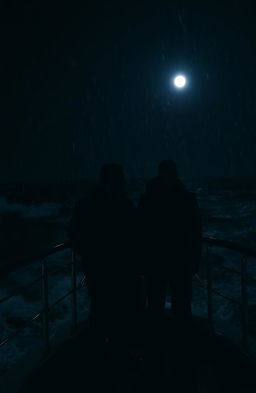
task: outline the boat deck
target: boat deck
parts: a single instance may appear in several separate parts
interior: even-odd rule
[[[63,345],[43,363],[41,368],[30,378],[22,389],[20,393],[41,392],[113,392],[163,392],[234,393],[256,392],[256,368],[252,359],[242,353],[240,349],[225,337],[209,332],[206,321],[198,318],[193,318],[193,326],[189,332],[186,328],[176,331],[173,321],[170,316],[166,316],[163,324],[157,333],[146,330],[146,323],[142,326],[130,342],[124,339],[117,341],[115,346],[108,343],[101,345],[95,340],[87,327],[77,335]]]

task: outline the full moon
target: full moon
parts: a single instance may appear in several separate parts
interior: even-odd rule
[[[174,78],[174,83],[175,87],[180,88],[181,88],[185,87],[186,83],[186,79],[183,75],[179,75]]]

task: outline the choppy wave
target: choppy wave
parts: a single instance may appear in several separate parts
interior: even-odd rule
[[[0,197],[0,214],[17,213],[20,217],[25,218],[37,218],[50,217],[58,215],[62,206],[61,204],[53,202],[42,203],[33,205],[28,205],[16,203],[12,203],[8,202],[7,198],[3,197]]]

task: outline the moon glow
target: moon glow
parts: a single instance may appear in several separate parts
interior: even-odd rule
[[[175,77],[174,80],[174,84],[176,88],[180,89],[185,87],[186,83],[187,82],[185,77],[183,75],[179,75]]]

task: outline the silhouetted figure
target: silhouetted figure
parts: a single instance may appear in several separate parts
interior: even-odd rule
[[[97,336],[97,340],[109,338],[117,339],[118,336],[125,335],[125,331],[128,329],[127,325],[136,306],[136,288],[137,283],[132,264],[133,258],[132,241],[133,233],[134,205],[125,193],[125,180],[122,167],[115,164],[109,164],[102,167],[100,175],[100,183],[92,189],[88,197],[81,200],[74,209],[69,231],[69,236],[73,247],[82,257],[82,263],[86,278],[91,302],[89,322],[93,333]]]
[[[192,281],[192,274],[198,272],[201,256],[201,223],[198,205],[195,197],[192,193],[187,191],[178,177],[178,173],[175,163],[170,160],[166,160],[159,165],[158,172],[158,176],[152,179],[147,183],[145,193],[141,197],[139,205],[141,214],[144,237],[145,255],[145,265],[147,281],[149,310],[157,316],[162,314],[165,302],[167,284],[169,286],[172,299],[172,310],[175,316],[179,317],[191,315]]]
[[[173,392],[196,392],[196,381],[193,363],[191,312],[192,286],[192,274],[198,272],[201,256],[201,223],[199,209],[195,196],[186,190],[179,178],[175,163],[170,160],[162,162],[158,168],[158,175],[147,183],[145,193],[141,196],[139,204],[140,212],[142,240],[142,251],[144,255],[144,265],[151,331],[151,341],[154,350],[150,350],[148,355],[149,363],[153,373],[155,368],[164,369],[162,361],[165,345],[165,340],[169,337],[164,332],[163,315],[166,293],[169,288],[171,296],[173,320],[171,335],[174,361],[171,380]]]

